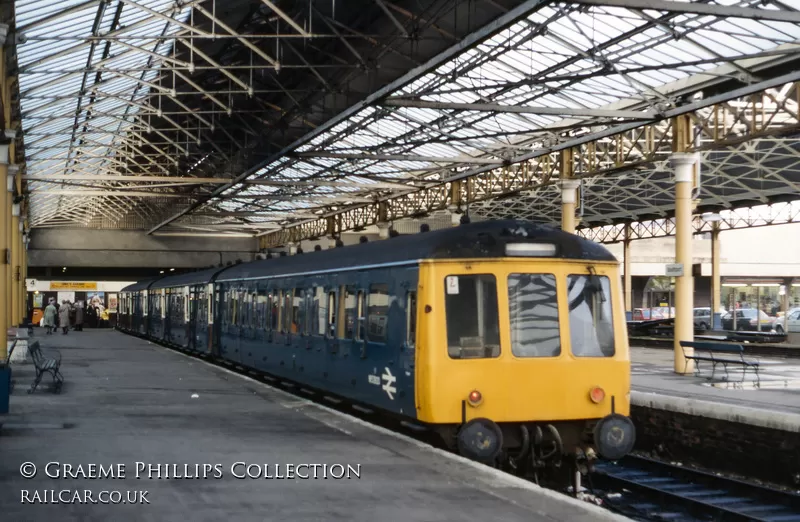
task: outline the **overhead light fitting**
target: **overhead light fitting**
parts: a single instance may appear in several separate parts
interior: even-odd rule
[[[721,216],[717,213],[705,213],[701,215],[701,219],[705,222],[718,222],[722,220]]]

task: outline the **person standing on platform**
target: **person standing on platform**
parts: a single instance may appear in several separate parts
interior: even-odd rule
[[[50,300],[44,312],[44,320],[43,324],[47,329],[47,335],[52,334],[52,330],[56,327],[56,318],[58,311],[55,306],[53,300]]]
[[[65,336],[68,332],[69,326],[70,307],[66,300],[64,300],[59,310],[59,324],[62,329],[62,332]]]
[[[84,320],[84,316],[83,303],[76,303],[75,310],[75,331],[82,331],[82,328]]]
[[[86,305],[86,322],[88,323],[88,327],[92,328],[96,328],[96,324],[97,318],[95,309],[91,302],[87,300]]]

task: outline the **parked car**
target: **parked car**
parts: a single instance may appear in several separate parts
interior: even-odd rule
[[[713,319],[710,307],[700,307],[694,309],[694,326],[698,329],[703,331],[708,330],[713,328]]]
[[[791,308],[784,314],[776,318],[773,323],[773,328],[778,334],[783,333],[788,330],[786,329],[787,320],[789,326],[788,331],[794,333],[800,332],[800,307]]]
[[[633,310],[632,317],[632,321],[645,321],[659,319],[662,317],[654,317],[656,314],[651,313],[651,309],[647,308],[637,308]]]
[[[665,319],[668,318],[668,308],[664,307],[655,307],[651,308],[637,308],[633,310],[632,317],[632,321],[644,321]]]
[[[726,313],[722,318],[722,330],[729,330],[754,331],[772,331],[773,327],[773,321],[765,312],[755,309],[736,309],[736,326],[734,329],[733,316],[731,312]]]

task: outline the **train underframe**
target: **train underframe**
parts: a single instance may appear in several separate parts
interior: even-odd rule
[[[583,419],[564,421],[517,423],[495,423],[488,419],[474,419],[464,424],[438,425],[433,428],[447,448],[463,456],[523,477],[531,478],[538,483],[542,481],[562,483],[567,477],[574,483],[576,472],[585,475],[591,472],[594,462],[600,458],[615,461],[631,452],[635,441],[635,429],[629,418],[618,414],[612,414],[601,419]]]

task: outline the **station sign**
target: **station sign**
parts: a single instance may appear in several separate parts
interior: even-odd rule
[[[666,277],[680,277],[684,275],[684,269],[683,264],[676,263],[674,264],[666,264]]]
[[[97,290],[97,282],[61,282],[51,281],[50,284],[50,291],[70,291],[93,290]]]

